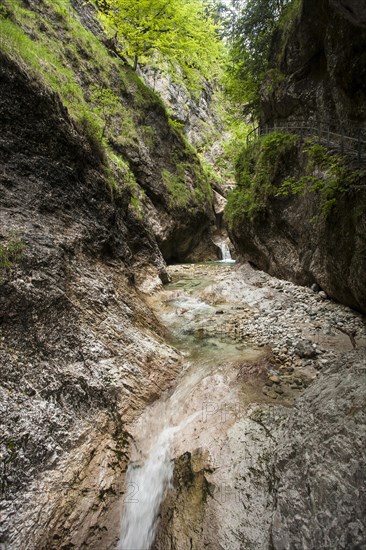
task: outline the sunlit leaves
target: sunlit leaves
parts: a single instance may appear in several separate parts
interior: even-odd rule
[[[205,0],[104,0],[101,16],[110,35],[115,37],[121,54],[130,61],[136,68],[138,64],[150,63],[158,58],[163,62],[178,66],[188,75],[193,70],[199,71],[203,78],[207,78],[214,72],[221,54],[221,47],[217,31],[217,26],[213,19],[211,4]]]

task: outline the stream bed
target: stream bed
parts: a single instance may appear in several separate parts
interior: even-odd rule
[[[218,275],[230,272],[232,263],[221,262],[211,265],[194,266],[195,273],[191,274],[188,266],[178,266],[172,283],[153,296],[150,302],[166,329],[168,342],[183,354],[182,371],[174,387],[162,395],[158,401],[148,407],[132,428],[133,444],[127,479],[125,504],[121,530],[120,550],[149,550],[153,544],[156,536],[160,506],[173,481],[174,460],[186,453],[203,453],[210,468],[214,468],[214,463],[221,455],[227,432],[246,409],[249,402],[263,402],[267,400],[261,390],[263,384],[261,379],[248,382],[244,393],[242,383],[238,382],[242,365],[258,364],[267,353],[263,346],[256,346],[228,323],[225,314],[238,306],[227,299],[213,300],[209,293]],[[206,300],[201,295],[208,292]]]
[[[335,329],[340,318],[359,329],[358,346],[365,346],[365,326],[360,316],[337,304],[322,301],[309,289],[299,287],[245,267],[236,268],[222,261],[221,264],[170,266],[172,283],[149,298],[149,304],[165,327],[167,341],[182,354],[182,367],[176,383],[148,407],[129,429],[132,439],[130,462],[127,473],[125,498],[118,550],[199,550],[204,547],[213,550],[267,549],[276,496],[271,489],[275,482],[271,461],[277,445],[281,442],[294,402],[340,352],[352,348],[346,333]]]

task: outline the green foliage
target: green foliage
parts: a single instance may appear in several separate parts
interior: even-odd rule
[[[164,183],[169,193],[169,199],[171,207],[186,207],[192,198],[191,193],[185,182],[185,176],[184,169],[181,168],[178,172],[178,174],[174,174],[165,169],[162,171],[162,175]]]
[[[203,172],[204,177],[209,183],[210,181],[210,187],[211,189],[211,185],[216,184],[214,183],[221,185],[222,183],[222,179],[219,173],[216,171],[214,166],[210,164],[200,155],[199,156],[201,165]]]
[[[91,87],[90,99],[93,105],[93,109],[96,114],[104,121],[104,124],[100,138],[103,140],[107,126],[117,114],[121,107],[121,100],[114,94],[113,90],[99,86],[95,85]]]
[[[169,63],[174,74],[178,66],[189,79],[192,75],[192,71],[199,71],[200,75],[205,78],[211,76],[221,54],[221,47],[217,35],[216,26],[211,15],[209,3],[205,0],[138,0],[100,0],[98,4],[100,9],[100,16],[109,33],[118,43],[122,55],[132,61],[135,70],[138,63],[143,64],[148,62],[151,67],[156,61]]]
[[[239,159],[241,153],[246,146],[246,139],[248,134],[252,128],[248,124],[237,119],[233,119],[228,122],[229,130],[221,145],[221,154],[216,158],[215,165],[220,174],[221,178],[225,181],[234,181],[235,177],[235,167]]]
[[[212,202],[213,197],[213,193],[210,182],[215,178],[212,167],[207,164],[202,165],[198,162],[189,164],[187,163],[178,163],[176,166],[176,173],[172,173],[166,169],[162,171],[162,175],[164,183],[169,193],[169,200],[171,208],[178,207],[202,207]]]
[[[135,214],[137,218],[137,219],[142,220],[143,216],[143,210],[141,202],[136,196],[131,196],[130,203],[130,207],[131,209]]]
[[[130,194],[130,209],[138,216],[142,215],[143,193],[134,178],[133,174],[121,155],[125,148],[137,148],[140,139],[152,150],[159,142],[153,128],[144,123],[148,112],[161,113],[162,118],[167,115],[162,100],[146,86],[135,72],[118,58],[113,58],[100,40],[83,27],[69,0],[44,0],[40,3],[25,3],[21,0],[3,0],[4,6],[0,13],[0,28],[2,49],[24,69],[35,80],[58,93],[69,114],[86,133],[95,151],[99,151],[112,196],[125,192]],[[216,55],[220,48],[217,41],[216,30],[207,5],[203,0],[178,1],[171,4],[163,2],[166,15],[171,14],[164,23],[173,25],[173,35],[162,33],[159,46],[144,54],[141,60],[148,59],[151,53],[156,60],[166,56],[175,67],[180,60],[184,61],[187,71],[191,70],[197,72],[201,69],[208,74],[216,63]],[[194,208],[207,203],[213,198],[210,182],[214,176],[201,168],[195,151],[183,136],[180,124],[171,120],[169,126],[182,143],[182,149],[172,160],[171,175],[168,171],[164,177],[171,189],[172,202]],[[185,13],[187,26],[180,29],[174,28],[178,20],[177,5],[181,16]],[[201,23],[192,30],[190,27],[199,15]],[[163,19],[150,22],[161,29]],[[210,50],[212,45],[211,53],[202,55],[202,50]],[[144,0],[139,7],[149,4]],[[151,8],[159,3],[152,1]],[[180,31],[179,41],[174,43]],[[166,45],[161,49],[162,41]]]
[[[121,156],[116,154],[110,147],[108,150],[108,166],[106,166],[106,173],[108,181],[112,194],[115,193],[120,194],[122,190],[120,186],[121,182],[123,182],[123,187],[127,188],[131,194],[131,195],[139,197],[142,193],[128,164]]]
[[[195,198],[196,204],[203,206],[203,205],[212,203],[213,197],[213,191],[211,186],[215,181],[218,182],[220,181],[214,171],[213,167],[207,163],[204,163],[193,165],[193,170],[196,182],[195,194]]]
[[[237,187],[229,194],[225,214],[226,221],[231,228],[237,225],[244,218],[252,220],[267,206],[269,198],[273,196],[277,189],[276,184],[284,175],[290,160],[296,152],[299,137],[291,134],[284,134],[275,132],[262,137],[257,141],[248,145],[241,153],[236,168]]]
[[[303,150],[307,157],[306,174],[298,178],[294,177],[288,178],[284,181],[275,196],[301,195],[317,192],[321,200],[320,205],[320,216],[327,217],[336,203],[339,196],[349,190],[353,186],[359,184],[366,179],[366,174],[364,170],[353,170],[345,158],[334,153],[330,153],[327,148],[318,143],[317,137],[307,142],[307,148]]]
[[[44,79],[54,90],[58,91],[63,98],[65,103],[69,108],[73,104],[84,104],[83,95],[80,87],[75,81],[73,73],[64,67],[50,49],[40,43],[32,41],[23,30],[12,21],[8,19],[4,20],[0,19],[0,28],[2,39],[2,49],[11,56],[21,62],[25,63],[34,69],[36,73]]]
[[[0,5],[0,18],[5,19],[9,17],[10,17],[10,13],[8,9],[4,6]]]
[[[150,150],[154,149],[158,140],[157,137],[155,130],[150,126],[148,125],[140,125],[139,128],[140,133],[142,134],[144,143],[148,146]]]
[[[169,117],[168,120],[169,125],[175,130],[181,132],[184,126],[184,124],[180,122]]]
[[[5,0],[7,13],[9,17],[5,19],[0,16],[1,48],[37,79],[57,92],[70,114],[89,137],[95,150],[99,149],[101,157],[105,164],[104,169],[112,194],[121,192],[120,184],[129,186],[133,178],[128,166],[111,148],[106,137],[113,136],[115,144],[126,146],[138,141],[138,137],[133,110],[123,105],[121,92],[131,94],[144,106],[161,104],[160,100],[144,86],[140,78],[132,71],[121,67],[120,63],[113,59],[99,40],[79,23],[68,0],[43,0],[42,9],[39,13],[26,8],[21,0]],[[56,20],[59,26],[61,21],[65,38],[62,42],[53,27]],[[93,85],[89,80],[93,74]],[[114,89],[110,87],[113,81]]]
[[[8,270],[16,264],[22,260],[25,247],[25,244],[14,234],[6,244],[0,244],[0,273]]]
[[[237,103],[246,105],[245,112],[256,116],[258,112],[260,99],[260,90],[266,74],[269,68],[269,60],[272,43],[275,32],[287,26],[293,18],[300,0],[247,0],[245,3],[237,0],[233,0],[234,12],[234,20],[229,33],[229,55],[225,79],[225,86],[228,93]],[[266,75],[267,85],[271,78],[278,78],[274,73]],[[274,86],[277,82],[268,85]]]

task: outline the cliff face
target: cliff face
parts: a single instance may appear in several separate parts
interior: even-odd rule
[[[175,260],[185,261],[191,257],[207,258],[216,256],[216,252],[208,237],[214,218],[209,177],[205,173],[195,152],[169,117],[161,100],[138,77],[115,52],[101,41],[102,34],[93,6],[77,1],[72,4],[56,5],[48,1],[41,4],[30,0],[25,9],[18,0],[14,4],[5,2],[4,41],[4,50],[12,56],[19,57],[30,70],[32,75],[44,80],[59,93],[62,101],[68,108],[73,119],[82,123],[90,134],[100,141],[102,136],[105,144],[102,148],[108,158],[104,162],[109,179],[117,179],[117,183],[130,190],[129,208],[142,219],[149,232],[154,236],[166,261]],[[38,62],[40,56],[44,56],[43,64]]]
[[[347,132],[353,132],[365,126],[366,114],[366,55],[365,51],[366,35],[366,9],[364,3],[357,0],[303,0],[296,16],[289,27],[279,30],[273,40],[271,59],[271,64],[277,75],[275,81],[264,85],[262,98],[263,120],[271,122],[292,119],[312,120],[323,122],[337,128],[344,127]]]
[[[365,262],[365,175],[356,174],[361,167],[350,164],[349,171],[354,174],[355,181],[350,184],[341,169],[335,179],[332,174],[332,161],[325,166],[319,158],[309,170],[306,150],[314,146],[314,143],[299,144],[285,156],[273,148],[268,166],[280,164],[274,172],[269,167],[266,181],[262,181],[262,188],[269,188],[269,194],[261,197],[258,190],[257,202],[261,203],[260,212],[254,216],[239,207],[231,227],[231,236],[240,256],[273,275],[305,285],[317,283],[329,296],[361,311],[366,312],[366,288],[364,284]],[[263,86],[262,109],[262,120],[268,122],[311,121],[316,125],[320,121],[339,131],[342,126],[348,135],[355,135],[364,126],[366,98],[365,78],[366,66],[365,47],[366,43],[365,8],[358,1],[339,2],[304,0],[292,15],[291,23],[282,26],[274,38],[272,50],[272,70]],[[262,146],[260,140],[253,148],[245,181],[238,165],[238,197],[248,196],[262,175],[255,165]],[[318,192],[308,192],[305,185],[302,193],[284,195],[278,192],[284,182],[290,180],[300,182],[305,176],[308,188],[319,185]],[[322,210],[323,198],[328,192],[333,202],[325,216]]]
[[[147,85],[157,92],[171,111],[175,120],[182,125],[182,129],[189,142],[200,150],[212,142],[215,138],[219,139],[224,129],[224,125],[218,114],[216,93],[215,89],[209,82],[205,82],[202,89],[194,93],[189,91],[182,83],[175,82],[169,75],[157,70],[144,68],[141,74]]]
[[[0,165],[0,333],[0,411],[2,431],[0,439],[0,485],[2,516],[0,543],[14,548],[45,549],[67,547],[113,548],[118,538],[123,483],[129,439],[125,424],[172,382],[179,365],[178,355],[162,339],[163,330],[143,299],[140,290],[150,290],[168,279],[164,260],[216,256],[213,244],[211,250],[208,235],[213,219],[210,185],[195,153],[170,121],[160,100],[118,59],[112,57],[101,43],[80,25],[80,15],[94,28],[93,14],[77,2],[73,3],[79,12],[63,10],[56,2],[29,2],[26,6],[9,2],[0,15],[4,33],[0,63]],[[108,148],[101,143],[100,134],[90,123],[96,111],[88,110],[89,121],[82,117],[92,85],[110,87],[120,102],[118,112],[107,120]],[[14,243],[22,243],[23,250],[7,265],[5,255]],[[41,40],[46,54],[40,65],[32,65],[32,49],[37,52]],[[61,85],[53,90],[47,78],[56,66]],[[66,101],[79,92],[80,104]]]
[[[0,117],[3,122],[0,140],[2,167],[0,180],[1,230],[2,246],[16,238],[24,243],[22,258],[10,268],[1,271],[0,291],[1,365],[0,387],[1,441],[1,496],[3,512],[0,540],[14,547],[53,548],[59,538],[78,547],[87,540],[99,547],[98,538],[106,526],[105,512],[118,506],[128,439],[123,425],[143,404],[156,396],[156,383],[163,388],[174,375],[177,357],[160,340],[158,323],[139,296],[133,282],[150,273],[164,277],[165,267],[154,237],[129,208],[129,195],[126,191],[112,199],[101,161],[99,148],[74,125],[57,96],[29,77],[16,63],[1,55]],[[118,533],[118,511],[114,526],[112,519],[107,540],[113,541]],[[103,486],[94,483],[103,474]]]
[[[297,182],[303,174],[308,172],[309,182],[319,181],[321,185],[326,185],[326,175],[317,168],[307,172],[307,164],[303,146],[296,144],[281,153],[279,151],[273,152],[278,161],[278,170],[268,175],[269,185],[268,196],[262,197],[261,183],[258,187],[258,195],[255,199],[258,210],[254,215],[238,207],[229,223],[231,238],[241,258],[272,275],[304,285],[317,284],[331,297],[362,312],[366,312],[366,288],[365,284],[366,260],[364,253],[366,229],[366,195],[364,183],[359,186],[345,188],[334,195],[334,202],[328,212],[324,212],[324,199],[321,192],[309,191],[294,195],[290,193],[286,195],[280,194],[281,185],[284,180],[292,178]],[[261,146],[257,144],[252,146],[248,164],[254,166],[253,160],[259,153]],[[246,193],[246,187],[242,184],[236,192],[239,201]],[[261,168],[257,166],[248,176],[254,180],[257,178]],[[229,200],[229,207],[235,207],[235,194]]]

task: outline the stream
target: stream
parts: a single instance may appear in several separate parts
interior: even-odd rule
[[[344,352],[353,350],[348,333],[356,334],[355,342],[358,348],[366,348],[366,331],[362,317],[339,304],[324,299],[311,289],[276,279],[247,265],[238,265],[222,260],[208,264],[169,266],[172,282],[148,298],[148,303],[166,330],[166,340],[182,354],[180,373],[171,388],[160,394],[127,429],[131,435],[130,460],[127,472],[118,550],[212,550],[231,549],[268,550],[268,537],[273,527],[273,515],[279,496],[273,489],[278,480],[273,469],[273,458],[283,442],[290,439],[289,422],[303,393],[326,372]],[[305,414],[300,421],[305,423],[309,415]],[[302,481],[301,474],[297,479],[300,488]]]
[[[174,463],[173,459],[188,451],[203,447],[212,452],[218,441],[235,419],[235,415],[240,409],[240,395],[235,381],[238,361],[254,361],[263,355],[263,351],[242,342],[237,335],[229,333],[219,319],[224,310],[231,307],[229,303],[221,302],[215,305],[201,298],[201,294],[209,289],[214,280],[210,277],[210,266],[205,266],[204,273],[200,278],[191,275],[189,268],[184,271],[187,266],[181,266],[183,273],[179,273],[170,285],[153,297],[152,305],[169,332],[169,340],[184,356],[183,369],[175,387],[162,395],[160,399],[148,408],[137,421],[133,427],[134,444],[127,473],[125,501],[118,550],[149,550],[155,539],[160,507],[172,482]],[[212,268],[226,273],[234,262],[227,247],[223,251],[223,258],[219,265]],[[208,323],[208,319],[214,317],[214,322]]]

